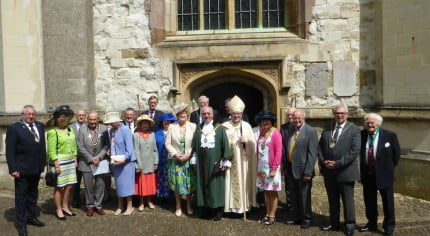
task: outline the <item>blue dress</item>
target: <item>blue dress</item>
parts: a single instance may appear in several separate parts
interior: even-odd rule
[[[165,147],[165,139],[166,135],[163,129],[159,129],[155,131],[155,135],[158,152],[159,156],[159,160],[157,174],[157,191],[156,195],[157,197],[166,198],[170,198],[171,196],[171,191],[169,187],[169,180],[168,171],[167,167],[168,153]]]
[[[125,164],[121,165],[112,165],[113,174],[115,178],[116,188],[116,193],[118,197],[125,197],[132,196],[135,191],[135,166],[136,158],[134,154],[133,145],[133,138],[130,130],[121,124],[116,133],[114,129],[110,129],[109,133],[110,141],[110,145],[111,155],[124,155],[126,160]]]

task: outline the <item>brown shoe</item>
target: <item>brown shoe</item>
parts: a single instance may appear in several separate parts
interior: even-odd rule
[[[96,212],[100,215],[104,215],[105,213],[103,209],[96,209]]]
[[[89,216],[93,216],[94,212],[94,208],[89,208],[91,209],[88,209],[86,213],[88,217]]]

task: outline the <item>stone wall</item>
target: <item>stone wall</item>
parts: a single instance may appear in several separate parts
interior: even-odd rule
[[[429,46],[430,30],[430,1],[426,0],[407,1],[401,0],[382,0],[382,34],[383,85],[384,105],[411,106],[430,106],[430,88],[428,78],[430,74],[430,50]]]
[[[42,40],[41,15],[41,0],[28,0],[16,1],[6,0],[0,2],[0,18],[1,22],[0,27],[0,112],[20,112],[22,108],[25,104],[33,104],[38,110],[45,110],[44,97],[43,64]]]
[[[160,62],[160,58],[153,57],[153,50],[151,46],[151,32],[149,28],[149,18],[150,0],[138,0],[134,1],[114,0],[110,1],[98,0],[94,0],[94,37],[95,57],[96,99],[97,109],[102,110],[122,110],[128,107],[136,108],[137,104],[136,95],[140,95],[141,104],[146,104],[147,98],[152,95],[157,95],[160,99],[159,109],[168,110],[172,109],[167,102],[167,96],[172,79],[166,76],[162,76]]]

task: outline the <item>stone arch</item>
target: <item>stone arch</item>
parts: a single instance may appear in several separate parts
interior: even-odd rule
[[[193,106],[192,110],[197,108],[196,100],[202,93],[204,91],[214,86],[226,83],[240,83],[258,90],[262,93],[263,104],[263,108],[270,110],[278,115],[278,121],[280,116],[278,113],[279,109],[279,93],[277,89],[278,84],[277,77],[264,72],[264,71],[257,69],[250,69],[232,68],[228,67],[214,70],[208,70],[195,73],[193,75],[183,79],[181,84],[182,84],[180,91],[182,101],[191,102]]]

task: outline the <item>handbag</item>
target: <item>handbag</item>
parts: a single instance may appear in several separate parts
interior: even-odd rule
[[[57,187],[57,181],[58,177],[56,173],[54,171],[48,170],[48,167],[45,175],[45,184],[48,186],[53,187]]]

